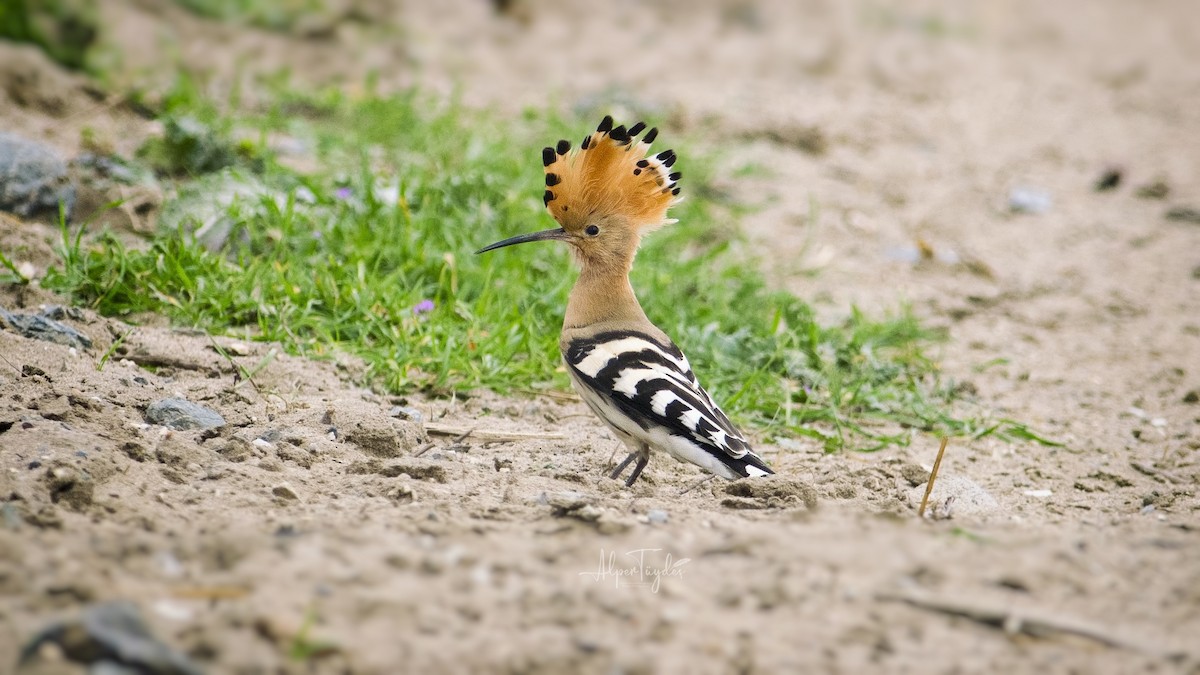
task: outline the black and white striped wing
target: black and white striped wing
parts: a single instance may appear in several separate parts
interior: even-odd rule
[[[576,381],[614,409],[609,411],[596,410],[613,426],[624,426],[609,418],[610,414],[619,414],[633,422],[645,432],[665,431],[673,439],[683,439],[741,476],[763,475],[772,472],[752,450],[747,441],[699,384],[686,358],[675,344],[662,342],[646,334],[634,331],[614,331],[599,334],[590,338],[577,338],[570,343],[564,355]],[[698,462],[692,457],[686,458],[703,466],[712,461]]]

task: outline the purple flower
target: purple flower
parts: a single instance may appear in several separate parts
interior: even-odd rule
[[[424,299],[415,305],[412,309],[413,314],[420,316],[420,315],[432,312],[435,308],[435,303],[429,299]]]
[[[339,187],[335,192],[335,197],[341,200],[345,200],[350,198],[352,194],[351,188],[347,187]]]

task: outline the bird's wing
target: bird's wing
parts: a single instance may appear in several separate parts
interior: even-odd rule
[[[599,395],[644,429],[657,426],[686,439],[729,464],[746,463],[770,472],[742,435],[699,384],[685,356],[672,342],[664,343],[645,333],[634,331],[609,331],[587,338],[577,338],[571,341],[564,354],[566,362],[578,381]]]

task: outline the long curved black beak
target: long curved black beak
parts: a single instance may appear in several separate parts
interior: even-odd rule
[[[527,234],[519,235],[497,242],[476,251],[477,254],[512,245],[530,242],[552,240],[562,240],[566,238],[566,232],[561,228],[556,228]]]

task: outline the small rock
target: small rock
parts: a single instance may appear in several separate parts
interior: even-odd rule
[[[1165,218],[1170,221],[1183,222],[1194,224],[1200,224],[1200,209],[1189,206],[1177,206],[1168,210],[1165,215]]]
[[[379,457],[390,458],[400,456],[415,445],[417,436],[415,433],[410,434],[405,430],[398,430],[390,418],[379,412],[372,412],[360,416],[351,423],[346,431],[346,439],[369,454]]]
[[[654,524],[664,524],[668,522],[669,518],[668,514],[665,510],[659,509],[650,509],[646,515],[649,523]]]
[[[299,496],[287,482],[276,485],[272,489],[272,494],[276,497],[287,500],[299,500]]]
[[[52,623],[38,633],[21,649],[18,666],[29,666],[38,661],[44,645],[56,645],[69,660],[89,665],[92,673],[141,673],[151,675],[202,675],[202,670],[184,655],[158,640],[151,634],[134,605],[123,600],[88,606],[78,619]]]
[[[43,315],[10,313],[0,308],[0,317],[16,332],[25,337],[33,339],[44,340],[71,347],[86,349],[92,347],[92,342],[90,338],[71,327]]]
[[[391,500],[401,504],[412,504],[415,500],[415,494],[410,486],[402,484],[388,491],[385,495]]]
[[[900,467],[901,476],[912,486],[922,485],[928,481],[930,472],[918,464],[912,463],[906,463]]]
[[[413,407],[399,406],[395,406],[390,409],[389,414],[391,417],[405,419],[413,422],[420,423],[424,422],[424,416],[421,411]]]
[[[955,515],[970,516],[981,516],[990,514],[999,510],[1000,506],[993,496],[975,482],[964,476],[942,474],[937,478],[928,503],[945,518],[950,516],[945,511],[945,505],[950,504]],[[907,495],[910,505],[915,509],[919,507],[924,496],[925,483],[911,489]]]
[[[1123,175],[1123,171],[1118,167],[1110,167],[1103,172],[1094,185],[1095,191],[1106,191],[1114,189],[1120,185]]]
[[[588,504],[586,497],[581,493],[573,491],[563,491],[544,495],[545,499],[545,503],[549,504],[555,511],[564,513],[576,510]]]
[[[509,458],[501,458],[497,456],[493,458],[494,469],[498,472],[502,471],[506,469],[511,469],[512,465],[512,460]]]
[[[13,134],[0,132],[0,209],[24,218],[44,217],[57,222],[61,203],[68,221],[75,201],[75,188],[68,175],[66,164],[52,147],[42,143],[29,140]]]
[[[1025,186],[1013,187],[1009,194],[1008,203],[1010,211],[1017,213],[1039,214],[1047,211],[1053,206],[1053,200],[1049,193],[1041,189]]]
[[[21,373],[22,377],[31,377],[38,376],[46,378],[47,374],[40,368],[31,364],[23,364],[21,368]]]
[[[571,511],[567,515],[576,518],[585,522],[595,522],[599,520],[604,513],[603,509],[591,504],[587,504],[579,508]]]
[[[72,509],[79,512],[84,512],[92,503],[95,483],[87,473],[69,465],[56,462],[48,468],[44,478],[52,503],[64,503]]]
[[[255,454],[250,443],[243,439],[238,437],[233,437],[217,449],[217,452],[227,460],[236,463],[243,462],[250,458]]]
[[[178,430],[195,429],[212,429],[224,426],[226,422],[221,415],[210,409],[180,398],[167,398],[152,403],[146,410],[146,418],[148,422]]]
[[[1182,401],[1184,403],[1194,404],[1195,403],[1200,402],[1200,390],[1193,389],[1189,391],[1183,396]]]
[[[1159,200],[1164,199],[1170,195],[1170,185],[1163,179],[1157,179],[1149,183],[1140,187],[1135,191],[1135,196],[1142,199],[1152,199]]]

